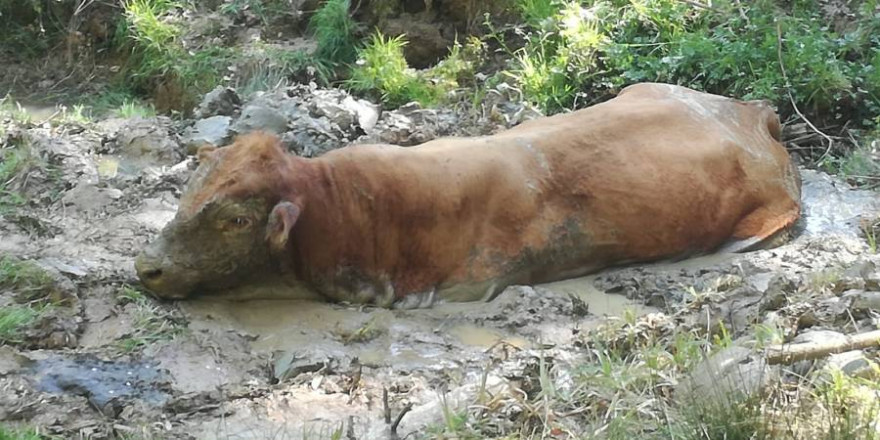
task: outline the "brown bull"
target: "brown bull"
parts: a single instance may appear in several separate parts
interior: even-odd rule
[[[240,137],[230,146],[200,152],[201,163],[181,201],[178,215],[137,259],[136,266],[143,285],[164,298],[184,298],[196,292],[220,294],[244,285],[252,296],[297,297],[309,292],[334,300],[408,306],[430,304],[437,298],[460,301],[490,298],[509,285],[547,282],[588,274],[612,265],[691,256],[719,249],[738,251],[755,248],[791,226],[800,215],[800,178],[779,140],[780,126],[776,114],[763,103],[739,101],[664,84],[640,84],[626,88],[613,100],[576,112],[534,120],[491,136],[468,138],[442,138],[409,149],[390,145],[352,145],[311,160],[287,154],[275,137],[259,133]],[[271,286],[271,294],[256,285]]]

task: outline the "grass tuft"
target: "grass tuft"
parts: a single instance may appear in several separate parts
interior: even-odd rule
[[[0,344],[17,343],[21,342],[21,331],[34,323],[40,315],[39,311],[27,306],[14,305],[10,306],[0,307]]]
[[[36,431],[32,429],[16,429],[10,428],[0,425],[0,440],[42,440],[45,438]]]
[[[449,93],[459,87],[460,83],[473,77],[477,60],[482,54],[484,47],[478,39],[471,38],[464,47],[457,43],[451,48],[448,56],[434,67],[420,72],[410,68],[404,56],[404,48],[408,43],[404,36],[387,37],[377,30],[366,45],[358,51],[358,61],[346,83],[348,88],[356,92],[377,95],[387,106],[394,108],[414,101],[425,107],[433,106],[443,102]]]
[[[117,302],[121,305],[132,304],[133,333],[116,341],[116,348],[123,353],[133,353],[150,344],[171,339],[182,333],[184,329],[177,323],[170,318],[169,314],[159,305],[138,290],[129,286],[123,286],[117,298]]]

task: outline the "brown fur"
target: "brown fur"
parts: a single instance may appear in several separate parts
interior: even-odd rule
[[[762,103],[737,101],[664,84],[642,84],[628,87],[615,99],[580,111],[531,121],[495,135],[475,138],[442,138],[409,149],[387,145],[353,145],[310,160],[285,154],[276,137],[258,133],[240,137],[232,146],[200,152],[207,164],[182,201],[179,216],[193,216],[209,200],[265,198],[269,210],[277,203],[287,201],[298,207],[295,223],[272,257],[279,271],[336,300],[391,302],[415,293],[434,292],[456,301],[490,297],[509,284],[545,282],[590,273],[611,265],[707,253],[728,242],[757,243],[792,225],[800,214],[800,180],[779,140],[779,122],[774,112]]]

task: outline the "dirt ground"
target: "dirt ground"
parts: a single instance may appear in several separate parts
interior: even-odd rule
[[[566,387],[566,374],[586,359],[584,340],[606,320],[632,315],[655,321],[674,317],[675,325],[701,327],[722,320],[735,338],[748,334],[754,323],[776,318],[791,338],[806,330],[825,329],[852,332],[872,327],[871,314],[857,314],[866,292],[880,290],[878,260],[864,237],[862,223],[880,217],[880,200],[874,192],[857,190],[822,172],[803,169],[804,217],[792,242],[778,248],[739,255],[714,255],[683,261],[614,269],[593,276],[544,285],[511,287],[489,304],[444,304],[429,310],[391,310],[326,303],[274,301],[234,303],[216,301],[158,302],[138,292],[132,258],[174,215],[181,189],[195,166],[179,135],[186,128],[161,118],[126,120],[113,119],[88,123],[54,120],[44,112],[27,124],[7,116],[2,131],[7,145],[25,145],[34,160],[9,186],[24,195],[25,203],[1,210],[0,253],[3,257],[34,262],[52,276],[52,305],[15,340],[0,346],[0,421],[70,438],[255,439],[347,438],[352,439],[420,438],[449,414],[469,407],[480,393],[491,393],[511,421],[539,366],[549,361],[558,387]],[[400,113],[382,115],[369,138],[400,137]],[[830,286],[803,300],[778,300],[780,296],[818,285]],[[8,286],[0,290],[0,305],[22,304],[21,292]],[[711,299],[698,308],[693,306],[694,292],[712,292]],[[411,137],[420,141],[447,132],[439,129]],[[393,433],[391,426],[401,411],[405,413]],[[409,113],[410,127],[424,124]]]

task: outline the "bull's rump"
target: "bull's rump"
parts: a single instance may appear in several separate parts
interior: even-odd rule
[[[623,262],[644,261],[710,251],[731,238],[763,237],[794,222],[799,212],[799,193],[787,154],[771,132],[777,117],[767,108],[665,85],[647,84],[629,88],[611,101],[571,113],[532,121],[495,135],[476,138],[442,138],[415,147],[359,146],[328,154],[324,160],[345,180],[344,199],[352,212],[370,212],[369,216],[356,222],[363,235],[372,237],[369,243],[358,243],[347,260],[392,280],[398,295],[434,289],[454,291],[457,297],[480,294],[487,285],[500,288],[507,284],[547,282]]]

